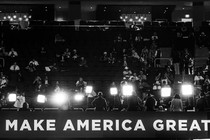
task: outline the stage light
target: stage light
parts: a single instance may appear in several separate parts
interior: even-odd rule
[[[52,98],[53,103],[57,104],[58,105],[62,105],[68,101],[68,96],[65,92],[61,91],[62,92],[56,92],[53,96],[53,100]]]
[[[147,20],[146,16],[144,19],[145,20]]]
[[[4,16],[3,18],[4,20],[8,18]]]
[[[23,18],[19,17],[19,21],[22,21],[22,19]]]
[[[121,17],[120,15],[120,19],[123,19],[122,15]]]
[[[126,96],[131,96],[133,92],[133,90],[134,90],[132,85],[123,85],[122,90],[123,95]]]
[[[181,87],[181,89],[182,95],[187,96],[189,96],[193,94],[193,86],[189,84],[183,84]]]
[[[191,16],[189,14],[185,14],[185,18],[189,18]]]
[[[85,91],[85,93],[89,93],[88,94],[92,93],[93,89],[93,87],[91,86],[86,86]]]
[[[39,94],[37,97],[37,102],[40,103],[45,103],[46,99],[45,95]]]
[[[8,16],[8,19],[12,18],[10,17],[12,16]]]
[[[32,18],[31,14],[29,17],[30,18]]]
[[[27,18],[27,15],[24,15],[24,18]]]
[[[161,97],[170,97],[171,95],[171,88],[169,87],[162,87],[161,90]]]
[[[118,89],[115,87],[111,87],[110,90],[110,94],[114,96],[118,94]]]
[[[27,19],[26,17],[25,21],[29,21],[28,17]]]
[[[138,19],[140,17],[136,16],[135,19]]]
[[[145,17],[141,16],[141,20],[142,19]]]
[[[17,98],[17,95],[14,93],[12,93],[8,95],[8,101],[11,102],[15,102]]]
[[[129,16],[125,16],[125,19],[129,18],[127,17]]]
[[[132,22],[133,20],[134,19],[130,18],[129,21]]]
[[[17,18],[16,14],[15,16],[14,14],[13,18]]]
[[[13,18],[10,18],[10,21],[13,21]]]
[[[80,102],[84,99],[84,95],[82,93],[78,93],[74,95],[74,100],[78,102]]]

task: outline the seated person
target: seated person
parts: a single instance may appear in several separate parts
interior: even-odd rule
[[[82,67],[88,67],[87,64],[87,62],[85,58],[83,57],[82,56],[79,62],[79,66]]]
[[[38,61],[37,61],[34,59],[30,61],[28,66],[25,68],[27,69],[31,72],[37,71],[36,70],[39,65]]]
[[[76,87],[80,92],[84,92],[84,90],[87,84],[88,83],[84,81],[82,77],[80,77],[78,81],[76,83]]]
[[[20,71],[20,67],[18,66],[16,62],[14,62],[14,64],[10,66],[10,70],[13,72],[15,72]]]
[[[11,49],[8,54],[9,57],[14,58],[18,56],[18,53],[13,49],[15,48],[11,48]]]

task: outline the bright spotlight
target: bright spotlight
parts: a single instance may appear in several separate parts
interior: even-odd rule
[[[93,89],[93,87],[91,86],[86,86],[85,91],[85,92],[89,94],[92,93]]]
[[[134,90],[132,85],[123,85],[122,90],[123,95],[126,96],[131,96],[133,92],[133,90]]]
[[[78,93],[74,96],[74,100],[78,102],[82,101],[84,99],[84,95],[80,93]]]
[[[8,16],[8,19],[12,18],[10,17],[12,16]]]
[[[15,15],[12,17],[16,19],[18,17]]]
[[[4,20],[8,18],[6,16],[2,17],[4,18]]]
[[[54,103],[58,105],[62,105],[68,101],[68,95],[64,92],[56,92],[53,96],[53,103]]]
[[[19,17],[19,21],[22,21],[22,19],[23,18]]]
[[[115,96],[116,95],[118,94],[118,89],[116,87],[112,87],[111,89],[110,87],[110,94]]]
[[[24,15],[24,18],[27,18],[27,15]]]
[[[45,95],[43,95],[39,94],[37,97],[37,102],[40,103],[45,103],[46,99]]]
[[[27,19],[26,17],[25,21],[29,21],[28,17]]]
[[[193,94],[193,86],[189,84],[183,84],[181,87],[181,91],[184,96],[189,96]]]
[[[185,14],[185,18],[189,18],[191,16],[189,14]]]
[[[11,102],[15,102],[17,98],[17,95],[14,93],[12,93],[8,95],[8,101]]]
[[[162,87],[161,90],[161,97],[170,97],[171,95],[171,88],[169,87]]]

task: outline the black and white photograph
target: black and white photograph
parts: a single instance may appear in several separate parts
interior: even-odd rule
[[[0,139],[13,140],[65,140],[120,139],[179,140],[210,140],[210,0],[0,0]]]

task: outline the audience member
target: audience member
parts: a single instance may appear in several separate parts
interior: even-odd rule
[[[107,103],[106,99],[102,97],[103,95],[103,93],[101,92],[99,92],[98,95],[99,96],[92,101],[92,106],[95,107],[95,111],[107,111]]]
[[[179,112],[183,111],[183,106],[182,101],[179,95],[180,94],[175,94],[175,95],[171,102],[170,110],[174,112]]]

